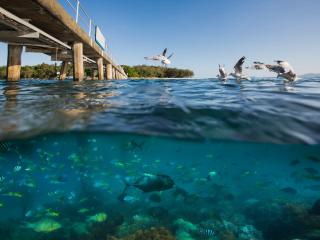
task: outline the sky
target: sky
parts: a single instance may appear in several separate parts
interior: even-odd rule
[[[229,72],[240,57],[247,56],[247,66],[256,61],[271,63],[275,60],[288,60],[294,68],[298,74],[313,73],[320,73],[320,27],[320,0],[193,0],[81,0],[82,5],[89,15],[102,30],[109,46],[118,63],[130,65],[146,64],[155,65],[157,64],[145,61],[143,57],[163,52],[163,48],[168,48],[168,53],[174,52],[172,67],[184,68],[193,70],[196,77],[216,77],[218,64],[224,64]],[[43,55],[24,53],[22,63],[32,65],[44,62],[49,62],[49,58]],[[0,44],[0,65],[6,65],[6,45]],[[265,72],[256,72],[248,72],[256,76],[269,75]]]

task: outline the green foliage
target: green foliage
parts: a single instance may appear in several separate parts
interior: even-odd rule
[[[131,66],[124,65],[122,66],[124,70],[130,78],[182,78],[191,77],[194,75],[193,71],[185,69],[169,68],[154,66],[149,66],[143,65],[135,66],[131,67]]]
[[[190,70],[184,69],[168,68],[153,66],[139,65],[141,66],[132,66],[134,67],[124,65],[122,66],[124,70],[130,78],[182,78],[191,77],[195,74]],[[21,79],[52,79],[57,77],[57,74],[60,70],[61,66],[52,64],[48,64],[42,63],[43,64],[32,66],[23,66],[21,69]],[[3,65],[0,69],[0,79],[6,79],[6,67]],[[93,75],[93,69],[85,69],[85,73],[88,77]],[[72,75],[72,67],[70,64],[68,67],[68,71],[67,75]]]
[[[57,77],[57,72],[59,72],[61,67],[62,66],[52,64],[48,64],[42,63],[43,64],[32,66],[22,66],[21,71],[21,78],[24,79],[53,79]],[[0,79],[5,79],[6,77],[6,66],[2,66],[1,68],[0,66]],[[72,74],[72,67],[71,64],[68,68],[68,75]]]
[[[0,79],[5,79],[6,77],[6,67],[2,66],[1,68],[0,66]]]

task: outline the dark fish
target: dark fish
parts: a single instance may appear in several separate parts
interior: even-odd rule
[[[13,144],[9,142],[0,142],[0,153],[6,153],[11,152],[16,153],[19,157],[20,155],[20,154],[18,150],[17,146],[16,146]]]
[[[298,193],[297,190],[291,187],[285,187],[287,188],[282,188],[280,191],[287,194],[292,195],[296,195]]]
[[[139,143],[134,140],[132,140],[128,142],[126,146],[126,149],[130,151],[134,151],[138,150],[142,151],[144,147],[145,143],[144,142],[140,143]]]
[[[155,174],[157,175],[151,174],[143,174],[143,176],[142,176],[137,179],[132,183],[130,183],[127,178],[125,182],[126,185],[122,193],[118,198],[118,199],[122,201],[126,195],[126,192],[129,187],[134,187],[139,189],[145,193],[153,192],[162,191],[168,190],[174,187],[175,183],[174,182],[169,176],[160,174]]]
[[[315,156],[308,156],[307,159],[317,163],[320,163],[320,158]]]
[[[307,173],[315,175],[319,173],[319,171],[315,169],[310,167],[311,168],[304,168],[304,169]]]
[[[235,200],[235,196],[231,193],[228,193],[224,195],[223,198],[228,201],[232,201]]]
[[[67,175],[64,174],[56,176],[55,181],[56,181],[60,183],[66,183],[68,179]]]
[[[295,166],[301,163],[300,162],[299,160],[298,160],[294,160],[290,162],[290,166]]]
[[[9,152],[11,149],[11,144],[7,142],[0,142],[0,152],[5,153],[5,152]]]

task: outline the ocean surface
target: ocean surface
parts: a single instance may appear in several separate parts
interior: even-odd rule
[[[131,239],[164,240],[168,239],[187,240],[291,240],[295,239],[320,240],[320,77],[314,76],[290,84],[274,78],[257,78],[250,81],[237,82],[233,80],[223,83],[216,79],[87,81],[81,82],[46,80],[25,80],[9,83],[0,80],[0,240],[32,239],[41,240],[104,240]]]

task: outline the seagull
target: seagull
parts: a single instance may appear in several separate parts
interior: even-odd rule
[[[281,77],[291,82],[297,80],[297,76],[290,64],[286,61],[278,60],[274,62],[278,63],[276,65],[260,63],[261,62],[254,62],[255,65],[254,66],[256,70],[260,70],[267,69],[272,72],[276,73],[278,78]]]
[[[254,62],[254,65],[250,68],[257,70],[263,70],[267,69],[271,72],[272,72],[276,73],[278,78],[281,77],[291,82],[297,80],[297,76],[294,71],[289,62],[280,60],[274,61],[278,64],[271,65],[273,64],[267,64],[260,62]]]
[[[279,65],[277,65],[280,71],[276,73],[278,73],[278,78],[280,77],[285,79],[289,81],[289,82],[293,82],[297,80],[297,76],[294,70],[291,66],[289,62],[280,60],[276,60],[278,61],[274,61]]]
[[[261,62],[253,62],[253,66],[249,67],[246,68],[248,69],[259,70],[263,70],[267,69],[266,64],[265,64]]]
[[[243,74],[243,65],[245,61],[246,57],[242,57],[237,63],[234,67],[235,72],[230,74],[230,75],[234,77],[238,80],[252,80],[249,77]]]
[[[226,71],[224,66],[221,66],[219,63],[219,75],[216,76],[220,79],[220,80],[225,81],[228,79],[228,75]]]
[[[165,49],[164,50],[162,54],[161,54],[150,57],[145,57],[145,60],[159,61],[165,66],[169,65],[171,64],[171,60],[170,60],[174,54],[173,52],[169,57],[166,57],[167,52],[167,48]]]

